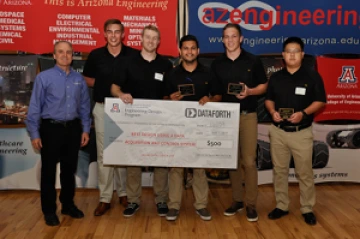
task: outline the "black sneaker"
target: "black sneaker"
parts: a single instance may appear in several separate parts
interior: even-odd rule
[[[227,209],[224,211],[224,215],[226,216],[230,216],[235,215],[236,212],[243,210],[244,206],[243,202],[233,202],[231,206]]]
[[[247,206],[246,208],[246,212],[247,220],[250,222],[254,222],[258,221],[258,215],[256,209],[253,207],[251,207]]]
[[[166,216],[169,210],[167,204],[164,202],[159,202],[161,203],[157,203],[157,212],[159,216]]]
[[[171,221],[175,221],[177,218],[179,214],[179,210],[171,208],[166,215],[166,220]]]
[[[61,212],[62,214],[71,216],[73,218],[82,218],[84,217],[84,213],[80,210],[74,205],[73,205],[69,207],[66,207],[62,208]]]
[[[202,220],[207,221],[211,220],[212,218],[210,212],[205,208],[200,209],[196,210],[196,212],[200,217]]]
[[[46,225],[51,226],[56,226],[60,224],[59,220],[56,214],[45,214],[44,217],[46,224]]]
[[[128,204],[127,208],[123,211],[123,216],[125,217],[129,217],[133,216],[138,209],[139,209],[139,205],[135,203],[128,203]]]

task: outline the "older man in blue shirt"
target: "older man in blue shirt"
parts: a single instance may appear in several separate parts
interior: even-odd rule
[[[46,224],[50,226],[55,226],[60,224],[59,220],[56,214],[56,192],[55,188],[56,168],[56,164],[60,161],[60,181],[61,185],[60,200],[62,207],[61,213],[76,218],[80,218],[84,217],[84,213],[76,207],[73,200],[75,192],[75,174],[77,165],[79,148],[86,145],[89,140],[89,134],[91,121],[90,116],[90,102],[87,85],[81,74],[74,71],[71,67],[73,49],[71,43],[64,41],[55,43],[53,56],[56,62],[54,67],[38,74],[35,80],[29,107],[27,121],[26,120],[27,128],[30,134],[32,144],[35,149],[40,151],[42,164],[41,173],[41,204]]]

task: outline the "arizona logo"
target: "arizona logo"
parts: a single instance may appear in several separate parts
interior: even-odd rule
[[[113,106],[111,110],[109,111],[114,112],[120,113],[118,112],[120,112],[119,105],[118,103],[113,103]]]
[[[338,79],[338,83],[348,83],[352,84],[357,83],[357,76],[356,78],[354,73],[355,69],[355,66],[342,66],[342,74]]]

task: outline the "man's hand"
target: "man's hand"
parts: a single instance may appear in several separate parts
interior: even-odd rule
[[[249,95],[250,95],[250,88],[247,87],[244,83],[240,82],[239,83],[244,85],[245,90],[236,95],[237,98],[241,100],[245,98]]]
[[[283,120],[280,115],[279,112],[275,111],[271,114],[273,121],[278,123],[282,121],[283,121]]]
[[[294,112],[296,113],[292,114],[288,120],[290,122],[294,124],[295,124],[299,123],[302,119],[303,117],[303,113],[301,112]]]
[[[133,102],[133,96],[132,98],[131,94],[122,94],[118,97],[126,104],[132,104]]]
[[[42,147],[42,142],[40,138],[36,138],[36,139],[31,140],[32,145],[35,149],[40,151],[40,150]]]
[[[175,92],[170,95],[170,99],[173,100],[177,101],[181,100],[184,96],[181,95],[180,91],[176,91],[178,92]]]
[[[79,146],[83,147],[87,145],[89,141],[89,134],[87,132],[83,132],[81,138],[81,145]]]
[[[202,97],[199,101],[199,104],[202,105],[207,104],[205,103],[210,102],[210,98],[207,96]]]

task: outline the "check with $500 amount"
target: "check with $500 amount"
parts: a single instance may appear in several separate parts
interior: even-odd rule
[[[202,106],[197,102],[135,99],[133,104],[124,104],[120,99],[106,98],[105,109],[104,159],[104,164],[117,165],[140,166],[179,167],[206,168],[237,168],[237,163],[239,122],[239,103],[208,103]]]

